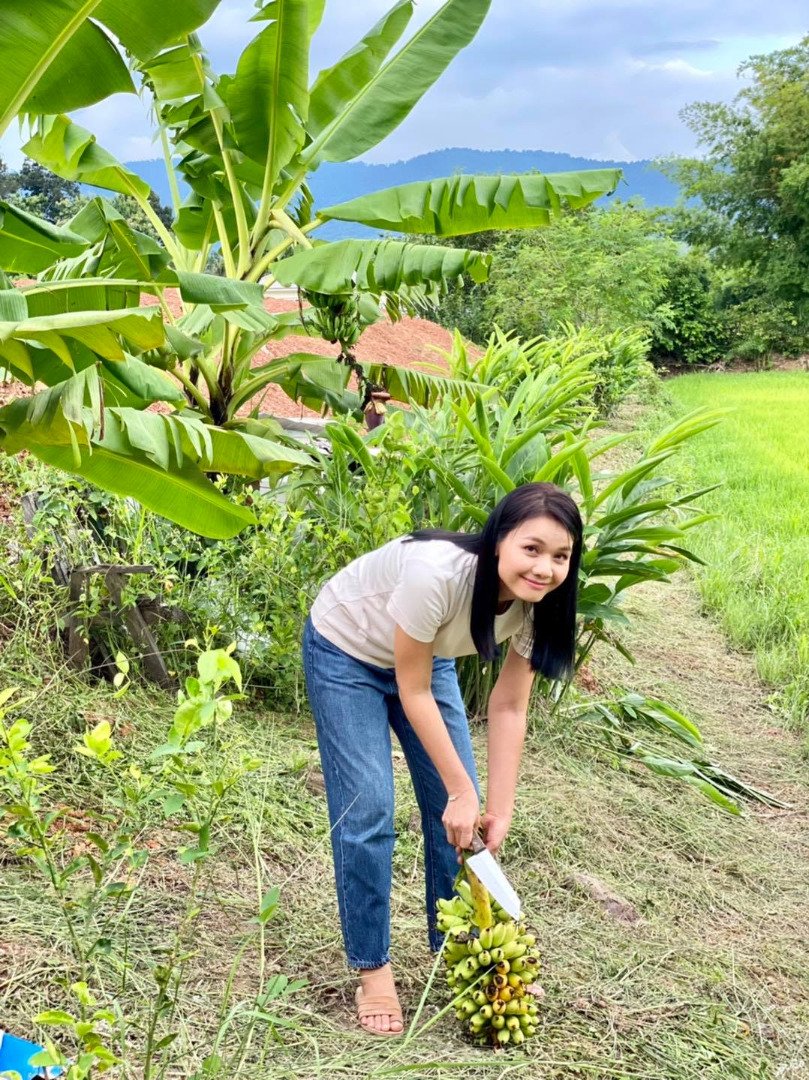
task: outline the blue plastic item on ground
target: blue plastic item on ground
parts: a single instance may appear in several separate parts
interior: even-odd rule
[[[41,1045],[20,1038],[0,1030],[0,1075],[12,1071],[17,1073],[25,1080],[36,1080],[40,1078],[47,1080],[63,1075],[64,1070],[59,1067],[46,1068],[41,1066],[34,1067],[29,1064],[31,1057],[44,1049]]]

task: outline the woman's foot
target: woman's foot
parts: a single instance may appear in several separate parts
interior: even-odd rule
[[[375,1035],[394,1036],[401,1035],[404,1029],[403,1019],[390,964],[376,969],[365,970],[360,973],[361,982],[356,991],[356,1000],[359,1020],[365,1030]]]

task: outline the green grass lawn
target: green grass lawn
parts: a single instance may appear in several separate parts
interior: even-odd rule
[[[726,420],[691,444],[687,469],[694,486],[723,485],[701,501],[719,518],[695,531],[693,548],[708,564],[698,576],[706,607],[717,615],[733,643],[754,651],[759,675],[777,690],[776,700],[797,727],[809,733],[809,376],[804,373],[769,372],[737,375],[692,374],[670,380],[665,386],[676,407],[685,411],[702,406],[731,409]]]

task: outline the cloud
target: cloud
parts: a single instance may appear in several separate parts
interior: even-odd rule
[[[702,40],[678,40],[651,42],[644,45],[636,46],[635,53],[642,55],[652,55],[669,52],[688,53],[717,48],[720,44],[719,39],[704,39]]]
[[[710,78],[714,73],[696,66],[681,58],[654,63],[636,59],[631,60],[628,66],[630,70],[639,71],[657,72],[689,78]]]
[[[703,0],[678,0],[677,4],[646,0],[493,0],[490,13],[475,41],[457,59],[396,131],[366,156],[368,160],[390,161],[447,146],[555,150],[596,158],[644,158],[695,151],[694,139],[677,114],[693,100],[730,101],[740,88],[735,69],[745,57],[798,42],[805,29],[805,0],[732,0],[710,5]],[[124,159],[158,155],[152,144],[145,106],[135,96],[119,96],[79,114],[80,122],[97,134],[102,145]],[[311,76],[346,52],[389,7],[394,0],[327,0],[324,18],[312,46]],[[216,71],[233,71],[243,47],[262,27],[249,21],[255,9],[253,0],[223,0],[200,34]],[[440,5],[440,0],[418,2],[410,32],[428,19]],[[8,137],[0,151],[10,158]]]

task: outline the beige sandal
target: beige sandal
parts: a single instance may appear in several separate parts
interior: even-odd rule
[[[401,1030],[392,1030],[384,1031],[360,1024],[363,1030],[373,1035],[385,1037],[401,1037],[404,1032],[403,1016],[400,1004],[396,996],[380,994],[373,996],[365,996],[361,985],[356,988],[355,998],[357,1009],[357,1016],[359,1021],[368,1016],[379,1015],[388,1015],[391,1022],[398,1021],[402,1024]]]

